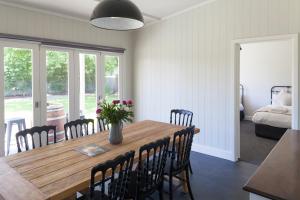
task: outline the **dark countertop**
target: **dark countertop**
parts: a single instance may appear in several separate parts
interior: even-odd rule
[[[268,198],[278,200],[300,200],[300,131],[288,130],[281,139],[271,152],[263,162],[258,168],[252,177],[247,182],[243,189],[249,192]]]

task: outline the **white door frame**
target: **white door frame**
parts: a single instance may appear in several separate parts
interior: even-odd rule
[[[5,129],[4,125],[5,121],[5,116],[4,93],[4,47],[18,48],[31,49],[32,51],[32,104],[33,108],[32,112],[33,116],[33,126],[37,126],[41,124],[40,116],[41,112],[41,108],[39,104],[35,105],[36,103],[40,102],[40,96],[39,89],[40,91],[39,83],[40,79],[39,74],[40,73],[39,62],[40,55],[39,54],[39,44],[34,42],[27,42],[15,40],[0,39],[0,44],[0,114],[0,132],[5,133]],[[7,134],[0,134],[0,157],[5,155],[5,135]]]
[[[292,45],[292,92],[292,100],[293,104],[292,113],[292,129],[296,129],[299,130],[300,126],[299,93],[300,95],[299,86],[299,50],[299,34],[290,34],[286,35],[281,35],[269,36],[265,37],[253,38],[239,39],[232,41],[232,61],[231,74],[233,74],[231,85],[232,90],[231,101],[231,109],[230,121],[232,122],[231,127],[231,144],[233,155],[232,161],[237,161],[240,157],[240,88],[240,45],[242,44],[262,42],[270,41],[283,40],[287,40],[291,41]]]

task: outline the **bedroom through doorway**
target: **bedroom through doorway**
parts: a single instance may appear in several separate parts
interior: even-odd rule
[[[260,165],[270,152],[287,129],[292,128],[292,92],[293,50],[293,45],[291,40],[284,40],[263,41],[241,44],[240,47],[240,124],[240,160],[256,165]]]

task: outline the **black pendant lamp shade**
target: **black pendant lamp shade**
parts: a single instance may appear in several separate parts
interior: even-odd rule
[[[135,4],[128,0],[103,0],[97,5],[92,14],[90,19],[90,23],[95,26],[100,28],[112,30],[129,30],[136,29],[140,28],[144,26],[144,20],[142,14],[138,8]]]

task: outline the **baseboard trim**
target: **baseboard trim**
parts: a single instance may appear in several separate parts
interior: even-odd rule
[[[195,144],[193,144],[192,149],[192,151],[205,154],[208,155],[220,158],[235,162],[235,157],[233,153],[233,152],[228,151],[216,148],[203,145]]]

